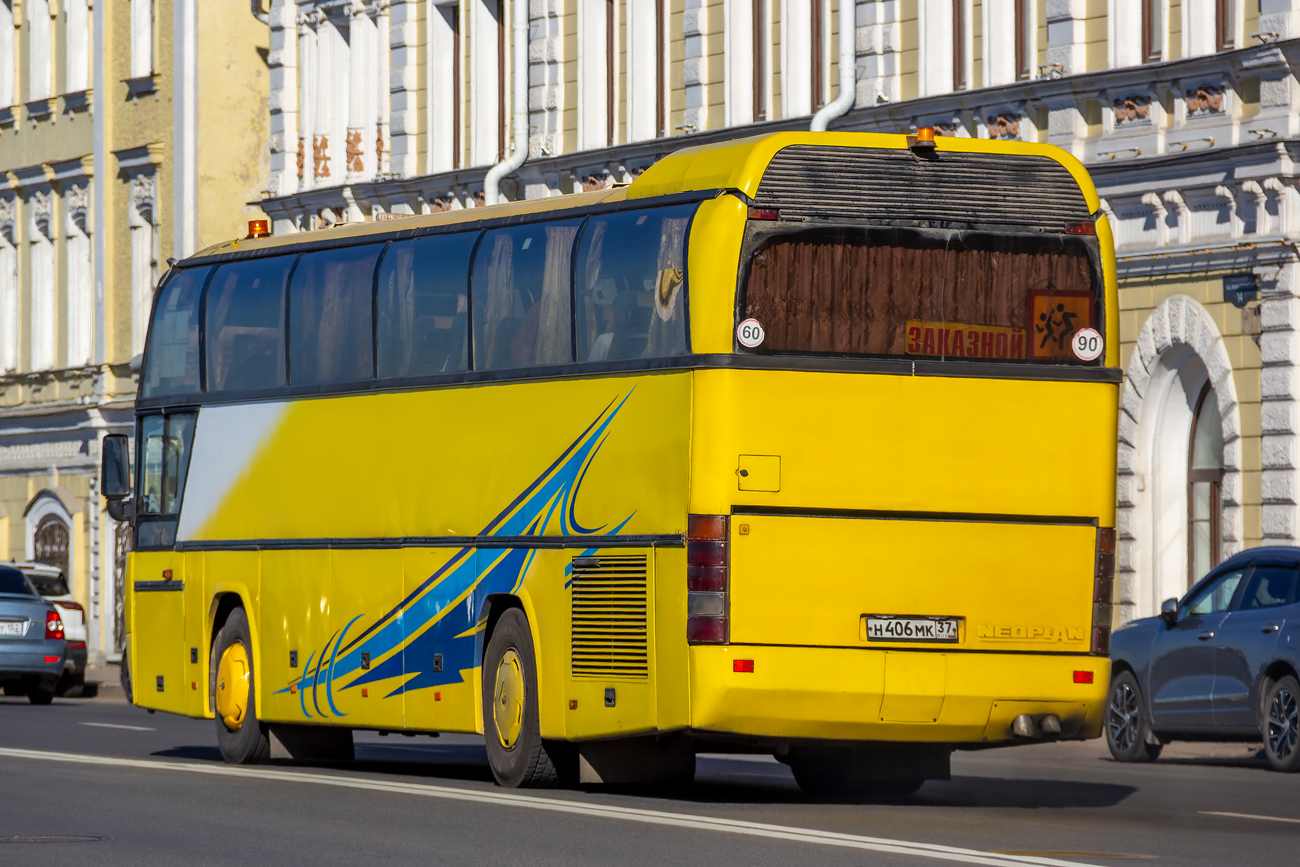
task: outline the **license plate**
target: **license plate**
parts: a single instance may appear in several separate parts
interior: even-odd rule
[[[957,642],[959,618],[937,617],[865,616],[866,628],[866,637],[868,641],[888,641]]]
[[[25,635],[28,623],[27,621],[19,621],[17,622],[9,621],[7,622],[0,622],[0,637],[21,637]]]

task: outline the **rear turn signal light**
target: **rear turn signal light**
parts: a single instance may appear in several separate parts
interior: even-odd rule
[[[269,221],[265,220],[253,220],[248,222],[248,233],[247,238],[251,239],[268,237],[270,234]]]
[[[1064,230],[1066,234],[1075,235],[1096,235],[1096,230],[1095,223],[1088,221],[1067,221],[1064,225]]]
[[[1093,610],[1090,652],[1096,655],[1108,655],[1110,647],[1114,585],[1116,536],[1114,528],[1098,528],[1096,544],[1093,602]]]
[[[59,615],[54,611],[47,611],[45,629],[45,639],[65,639],[64,625]]]
[[[687,638],[689,643],[726,644],[729,632],[729,587],[728,520],[726,516],[690,515],[688,519],[687,540],[687,574],[688,596]]]

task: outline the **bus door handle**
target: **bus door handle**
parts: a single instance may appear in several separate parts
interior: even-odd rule
[[[1215,634],[1213,631],[1207,631],[1202,633],[1197,636],[1199,640],[1205,641],[1209,640],[1213,638]]]
[[[1266,634],[1273,633],[1279,631],[1280,627],[1278,624],[1270,624],[1272,623],[1264,625],[1261,629],[1261,633]]]

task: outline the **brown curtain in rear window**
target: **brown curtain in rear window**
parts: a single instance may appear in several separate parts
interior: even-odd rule
[[[745,318],[756,318],[767,332],[763,348],[770,351],[875,355],[906,355],[907,323],[912,320],[1027,329],[1033,293],[1092,292],[1091,266],[1085,248],[1007,240],[968,244],[955,237],[949,241],[893,235],[871,237],[863,230],[813,230],[772,238],[753,254],[745,292]]]

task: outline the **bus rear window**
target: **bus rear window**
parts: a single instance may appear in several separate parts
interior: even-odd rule
[[[1101,328],[1094,270],[1087,248],[1079,240],[1050,237],[1014,237],[969,233],[938,234],[906,230],[843,227],[785,231],[760,240],[754,247],[745,282],[741,319],[757,319],[766,334],[759,352],[869,356],[900,356],[1047,363],[1085,363],[1074,355],[1070,338],[1082,328]]]

